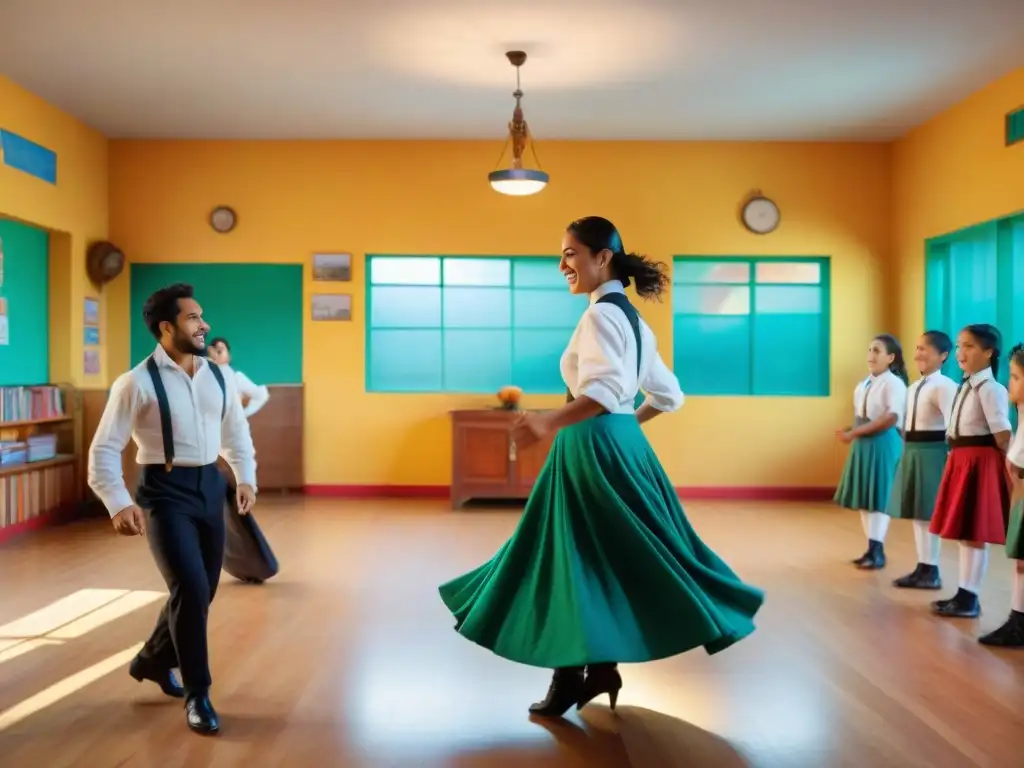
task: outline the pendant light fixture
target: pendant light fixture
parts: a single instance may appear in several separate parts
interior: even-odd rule
[[[499,193],[515,196],[525,196],[534,194],[544,189],[549,181],[549,175],[540,169],[534,143],[527,124],[523,116],[521,101],[523,94],[520,85],[520,69],[527,59],[526,53],[521,51],[511,51],[506,54],[509,61],[516,69],[517,87],[513,94],[516,101],[512,119],[508,126],[509,134],[499,160],[504,156],[506,148],[511,141],[512,147],[512,167],[491,172],[488,177],[491,187]],[[523,167],[523,156],[528,143],[539,168],[531,169]]]

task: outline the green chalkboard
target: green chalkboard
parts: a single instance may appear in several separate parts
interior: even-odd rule
[[[10,220],[0,219],[0,295],[6,306],[6,340],[0,337],[0,386],[45,384],[49,382],[49,237],[47,232]]]
[[[302,383],[303,327],[303,270],[301,265],[258,264],[165,263],[161,264],[132,264],[130,268],[130,337],[132,366],[141,362],[155,349],[156,341],[146,327],[142,318],[142,308],[147,298],[161,287],[180,282],[191,284],[211,330],[209,338],[220,336],[227,338],[231,346],[233,367],[243,372],[258,385]]]

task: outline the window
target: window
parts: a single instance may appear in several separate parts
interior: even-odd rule
[[[679,257],[674,259],[672,300],[673,304],[674,367],[684,392],[694,395],[829,396],[830,375],[829,332],[829,260],[825,258]]]
[[[367,260],[367,390],[375,392],[445,392],[492,393],[510,383],[529,393],[555,393],[564,391],[558,363],[573,331],[588,302],[587,297],[570,294],[555,257],[481,257],[369,256]]]
[[[1024,214],[984,223],[926,242],[925,307],[925,323],[927,328],[945,331],[955,343],[959,330],[972,322],[994,324],[1003,333],[1004,357],[1011,347],[1024,340]],[[962,375],[952,355],[944,368],[944,373],[957,380]],[[1003,360],[998,377],[1005,385],[1008,378],[1008,366]]]

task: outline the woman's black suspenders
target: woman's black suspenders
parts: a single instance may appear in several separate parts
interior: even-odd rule
[[[642,338],[639,314],[629,301],[625,294],[617,293],[609,293],[599,298],[596,303],[610,303],[620,308],[626,316],[633,331],[637,347],[637,375],[639,378],[641,361]],[[645,398],[639,388],[634,400],[634,408],[638,408]],[[568,387],[566,393],[566,402],[571,402],[575,399]]]

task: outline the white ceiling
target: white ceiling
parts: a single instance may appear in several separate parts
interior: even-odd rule
[[[0,72],[112,137],[187,138],[502,138],[513,105],[514,71],[502,54],[510,48],[524,48],[530,57],[522,72],[526,114],[538,142],[547,139],[887,139],[899,136],[981,86],[1024,64],[1024,0],[394,0],[0,0]]]

